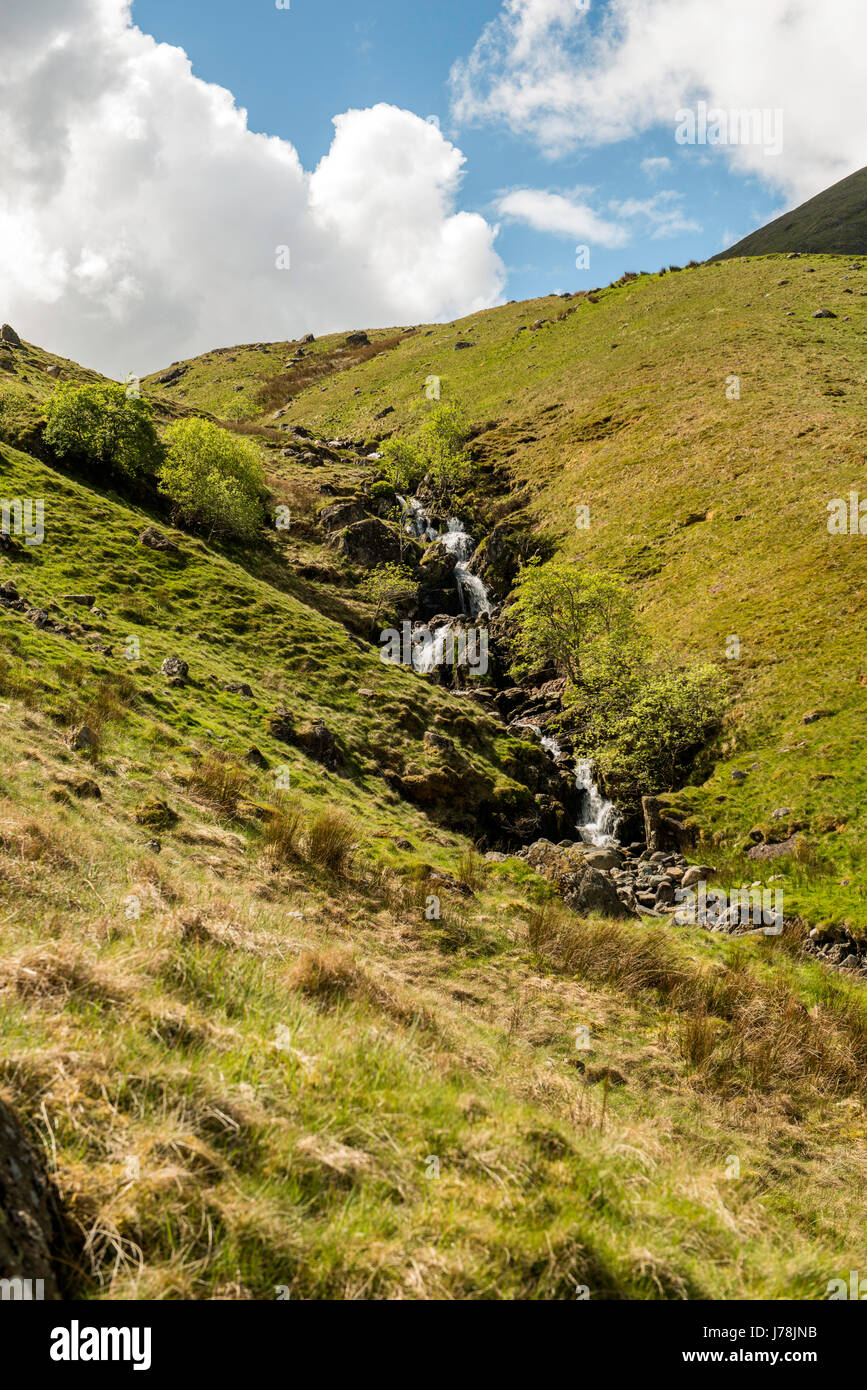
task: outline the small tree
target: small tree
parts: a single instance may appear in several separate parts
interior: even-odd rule
[[[414,492],[425,473],[425,463],[417,447],[406,440],[396,437],[388,440],[383,447],[380,468],[384,478],[393,488],[395,492],[404,494]]]
[[[128,396],[125,387],[117,383],[79,385],[67,384],[59,386],[49,401],[46,412],[48,422],[43,437],[60,457],[71,456],[79,462],[132,478],[156,471],[161,457],[161,449],[148,403],[136,396]]]
[[[376,604],[373,622],[374,627],[385,610],[391,617],[395,609],[415,602],[417,587],[411,571],[405,566],[393,562],[376,567],[366,578],[360,588],[366,597]]]
[[[174,516],[183,523],[203,530],[209,536],[232,536],[243,539],[251,539],[264,522],[261,494],[266,483],[259,449],[249,441],[232,435],[210,422],[199,418],[188,418],[173,424],[165,432],[168,449],[160,474],[160,488],[171,501]]]
[[[574,689],[583,686],[591,668],[601,668],[615,661],[626,644],[633,651],[639,643],[628,592],[620,581],[610,576],[582,569],[570,562],[556,560],[543,564],[533,559],[521,572],[515,590],[515,600],[508,611],[517,624],[515,674],[523,674],[536,667],[553,663]]]
[[[456,493],[467,485],[472,469],[471,461],[465,452],[465,446],[469,433],[469,424],[460,404],[452,402],[439,404],[428,415],[420,435],[420,450],[432,490],[443,505],[450,504]]]
[[[725,706],[725,694],[718,670],[707,663],[677,670],[643,665],[635,669],[630,686],[621,685],[618,692],[606,692],[606,698],[589,701],[582,741],[586,752],[592,753],[610,792],[619,800],[637,805],[641,794],[655,794],[674,789],[683,782],[697,753],[719,726]]]

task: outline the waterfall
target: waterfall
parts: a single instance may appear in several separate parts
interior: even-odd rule
[[[589,759],[576,759],[576,785],[583,793],[582,818],[577,827],[582,840],[586,843],[605,848],[616,846],[619,842],[616,834],[621,818],[613,803],[605,799],[594,781],[592,764]]]
[[[439,538],[447,551],[456,557],[454,576],[463,615],[473,618],[492,609],[490,591],[479,577],[468,573],[467,564],[475,549],[475,543],[458,517],[450,518],[445,532],[439,533],[431,523],[422,503],[416,498],[406,499],[398,495],[408,533],[431,542]],[[418,666],[418,670],[431,668]]]
[[[581,841],[599,848],[610,848],[618,845],[617,832],[621,819],[620,815],[613,803],[605,799],[593,779],[593,769],[591,760],[582,758],[575,761],[575,780],[577,789],[582,793],[580,819],[576,825]],[[529,720],[515,721],[513,727],[531,729],[539,738],[542,746],[554,760],[561,756],[562,751],[557,739],[544,734],[538,725]]]

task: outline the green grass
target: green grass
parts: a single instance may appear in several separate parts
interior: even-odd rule
[[[572,1299],[583,1284],[594,1298],[820,1298],[863,1248],[864,989],[800,954],[798,932],[740,941],[691,929],[586,921],[565,915],[546,883],[517,858],[490,865],[473,851],[474,828],[431,817],[390,790],[382,775],[427,766],[426,730],[450,736],[492,799],[520,798],[531,752],[474,702],[379,662],[358,580],[314,524],[321,484],[352,496],[376,470],[349,449],[314,469],[285,454],[280,422],[302,423],[322,438],[372,439],[422,421],[429,373],[486,428],[472,443],[478,469],[465,509],[482,527],[517,498],[531,534],[628,576],[648,630],[678,658],[715,659],[732,695],[731,718],[705,778],[670,798],[723,884],[783,876],[787,913],[862,924],[862,557],[859,539],[827,536],[824,504],[859,482],[864,389],[852,365],[863,335],[862,277],[831,258],[791,262],[769,258],[638,279],[589,300],[547,299],[426,328],[341,370],[341,334],[312,345],[323,370],[279,418],[255,416],[275,498],[292,497],[293,526],[250,549],[216,548],[174,530],[181,560],[141,548],[137,534],[157,517],[14,448],[36,427],[58,360],[27,344],[0,388],[13,401],[0,428],[0,495],[46,498],[46,543],[0,556],[0,576],[77,633],[70,641],[3,609],[0,636],[0,924],[0,1077],[52,1169],[81,1242],[72,1285],[84,1298],[273,1298],[285,1286],[294,1298]],[[186,408],[241,415],[283,369],[288,344],[206,353],[173,389],[148,387],[163,423]],[[284,705],[298,724],[320,718],[337,735],[343,762],[331,773],[269,732],[268,716]],[[801,857],[758,864],[744,858],[749,832],[786,806],[785,828],[804,837]],[[91,756],[71,752],[66,736],[81,721],[100,732]],[[159,666],[171,654],[189,661],[190,684],[168,687]],[[573,529],[574,507],[591,505],[590,531]],[[101,617],[63,597],[94,592]],[[270,763],[265,771],[242,760],[254,744]],[[725,399],[730,374],[742,376],[741,401]],[[741,659],[725,659],[728,634],[741,636]],[[442,898],[439,920],[425,916],[431,893]],[[221,689],[247,680],[253,699]],[[809,318],[825,302],[838,320]]]

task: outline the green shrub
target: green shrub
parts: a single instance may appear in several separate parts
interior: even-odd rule
[[[564,703],[575,730],[576,751],[595,760],[609,796],[624,809],[636,809],[643,795],[673,790],[684,782],[698,753],[719,726],[725,702],[719,671],[709,664],[678,668],[658,654],[651,655],[648,642],[635,619],[627,587],[616,577],[586,569],[558,559],[544,564],[532,560],[521,572],[509,613],[516,626],[514,672],[520,676],[551,663],[567,681]]]
[[[408,441],[400,438],[392,438],[386,442],[381,451],[382,455],[380,466],[384,481],[395,493],[412,494],[426,473],[425,462],[416,446]]]
[[[46,409],[47,423],[43,437],[57,455],[122,476],[135,478],[156,471],[161,457],[161,447],[152,420],[150,406],[142,399],[127,394],[125,386],[114,383],[79,385],[67,384],[59,386],[50,400]]]
[[[390,502],[396,501],[396,495],[395,490],[391,483],[385,480],[379,480],[372,485],[370,493],[372,500],[376,501],[380,499],[384,499]]]
[[[189,418],[177,422],[166,430],[167,452],[160,474],[160,488],[172,503],[174,519],[205,532],[209,539],[218,536],[251,539],[263,523],[264,515],[261,496],[265,483],[264,472],[258,447],[248,440],[234,437],[214,424],[199,418]]]

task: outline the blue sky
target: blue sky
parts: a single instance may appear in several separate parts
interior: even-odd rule
[[[553,159],[542,156],[533,140],[495,125],[459,122],[452,119],[449,76],[453,63],[470,52],[484,28],[501,10],[500,0],[439,0],[433,5],[401,0],[292,0],[289,11],[264,0],[243,4],[227,0],[134,0],[133,19],[149,35],[185,49],[197,77],[226,86],[248,112],[251,130],[287,138],[296,148],[306,169],[312,170],[331,145],[334,114],[386,101],[422,116],[437,115],[444,132],[467,156],[459,205],[501,225],[496,247],[508,270],[505,298],[522,299],[564,289],[586,288],[618,277],[624,270],[658,270],[662,265],[706,258],[777,215],[786,201],[779,189],[730,171],[715,151],[675,144],[674,122],[613,146],[580,148]],[[626,246],[609,249],[592,244],[589,270],[576,270],[576,238],[540,231],[497,218],[497,197],[516,186],[568,191],[591,188],[590,201],[603,212],[610,201],[647,200],[669,190],[681,195],[684,218],[701,229],[656,237],[640,220]],[[668,157],[672,169],[659,173],[642,171],[643,160]]]
[[[605,284],[624,273],[705,258],[867,163],[863,126],[863,53],[867,44],[867,9],[862,0],[824,0],[823,6],[781,0],[525,0],[366,0],[293,0],[288,10],[267,0],[40,0],[39,5],[0,5],[0,303],[22,336],[115,376],[146,372],[221,345],[454,319],[502,301]],[[775,125],[737,142],[715,126],[712,139],[688,145],[675,139],[680,112],[705,102],[723,113],[753,108]],[[589,266],[575,266],[578,246],[588,247]]]

